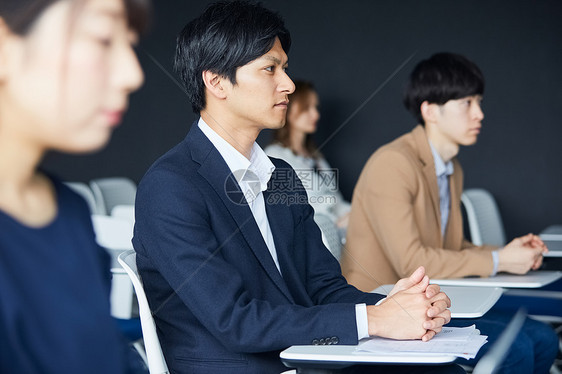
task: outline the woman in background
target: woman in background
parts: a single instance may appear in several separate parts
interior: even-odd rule
[[[345,231],[347,227],[350,205],[343,197],[339,191],[337,183],[337,173],[327,162],[317,148],[312,138],[317,129],[317,125],[320,115],[318,110],[319,102],[318,96],[312,84],[305,81],[295,81],[295,92],[289,96],[289,106],[287,112],[287,118],[285,126],[275,131],[273,137],[273,143],[265,148],[265,152],[270,156],[282,159],[289,163],[295,170],[307,191],[310,205],[314,208],[317,220],[319,215],[326,216],[339,228],[341,238],[345,238]]]
[[[126,110],[129,94],[139,88],[143,80],[143,75],[132,47],[145,23],[147,12],[147,0],[1,0],[0,5],[0,373],[122,373],[128,370],[126,346],[110,314],[109,299],[110,277],[108,255],[96,244],[88,209],[84,201],[55,178],[37,168],[45,153],[50,150],[72,153],[92,152],[104,146]]]

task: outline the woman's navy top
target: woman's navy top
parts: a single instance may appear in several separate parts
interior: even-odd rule
[[[126,345],[110,313],[109,297],[110,287],[109,256],[96,242],[88,208],[84,200],[59,181],[52,179],[56,190],[58,211],[55,219],[49,224],[38,229],[26,226],[0,210],[0,373],[122,373],[126,371]]]

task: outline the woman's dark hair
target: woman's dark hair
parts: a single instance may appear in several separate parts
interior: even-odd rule
[[[473,95],[482,95],[484,92],[485,81],[482,73],[478,66],[463,56],[451,53],[438,53],[425,60],[420,62],[414,69],[404,92],[403,101],[405,106],[416,118],[420,124],[425,124],[420,109],[421,105],[424,101],[441,105],[450,100],[454,100]]]
[[[260,4],[255,4],[243,1],[233,1],[231,2],[218,2],[210,5],[203,14],[186,25],[177,38],[175,61],[175,70],[180,76],[192,105],[194,112],[198,113],[206,107],[205,88],[202,76],[203,71],[209,71],[227,78],[236,85],[236,72],[238,68],[264,55],[272,48],[276,38],[280,40],[283,50],[288,53],[291,42],[290,34],[284,25],[282,18],[276,13],[265,8]]]
[[[290,140],[291,130],[291,125],[289,119],[289,114],[292,108],[297,104],[299,113],[306,110],[309,106],[310,94],[317,92],[311,82],[300,80],[294,80],[295,90],[289,97],[289,104],[287,110],[287,118],[285,126],[274,131],[272,143],[277,143],[287,148],[292,149]],[[321,156],[313,139],[313,134],[306,134],[305,139],[305,148],[312,157],[317,158]]]
[[[49,6],[61,0],[0,0],[0,15],[12,32],[19,35],[26,35],[30,30],[34,23]],[[144,32],[148,24],[150,9],[150,0],[124,0],[124,2],[127,13],[128,24],[130,28],[140,33]],[[90,0],[73,0],[78,6],[82,5]]]

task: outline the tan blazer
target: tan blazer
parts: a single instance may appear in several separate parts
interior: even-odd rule
[[[423,126],[417,126],[413,131],[380,148],[370,157],[361,174],[354,191],[345,252],[342,256],[342,272],[349,282],[364,291],[370,291],[381,285],[393,283],[399,279],[409,276],[418,266],[423,265],[431,278],[452,278],[472,275],[489,277],[494,269],[491,252],[495,247],[488,246],[478,247],[464,239],[460,200],[463,182],[462,168],[457,160],[453,158],[454,172],[450,177],[451,209],[444,239],[441,232],[438,185],[432,153]]]

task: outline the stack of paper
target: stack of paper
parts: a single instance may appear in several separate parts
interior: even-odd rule
[[[487,341],[487,336],[481,335],[479,330],[473,325],[466,328],[444,327],[441,332],[428,342],[424,342],[420,340],[396,340],[377,337],[362,340],[357,347],[355,353],[372,353],[390,355],[402,355],[406,354],[410,356],[415,355],[451,355],[468,359],[475,357],[479,350]]]

